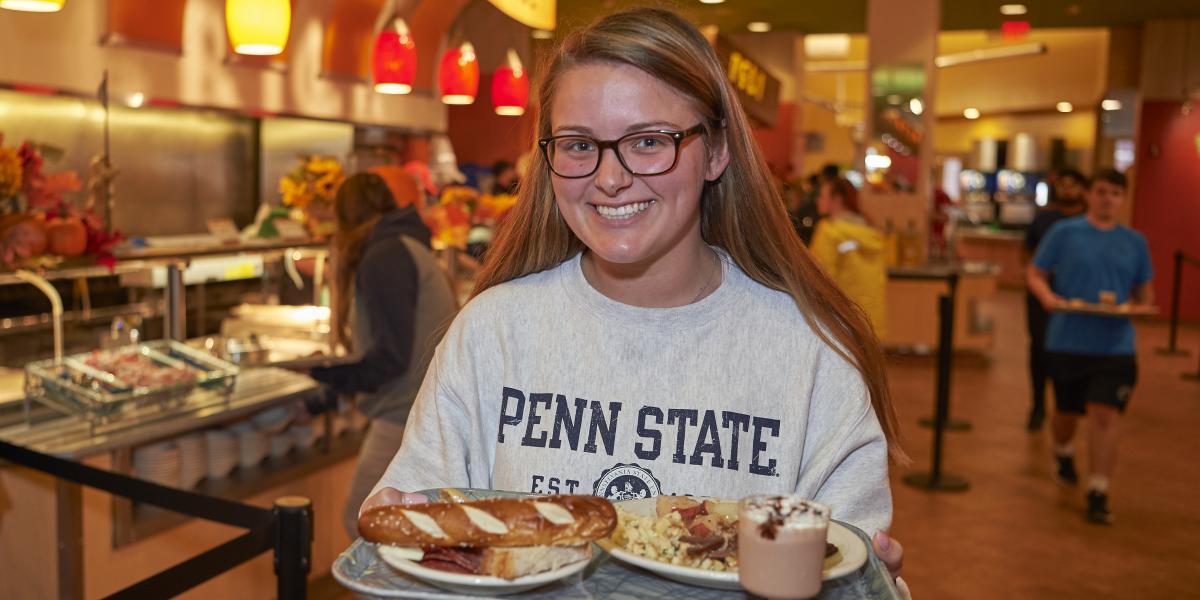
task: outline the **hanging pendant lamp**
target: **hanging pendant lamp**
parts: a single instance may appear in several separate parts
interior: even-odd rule
[[[40,12],[47,13],[60,11],[65,4],[65,0],[0,0],[0,8],[17,11],[32,12]]]
[[[230,42],[237,54],[252,55],[277,55],[283,52],[288,40],[291,22],[291,0],[226,0],[226,23]]]
[[[416,68],[417,56],[413,38],[405,21],[396,16],[379,33],[375,41],[372,57],[372,66],[375,91],[386,94],[407,94],[412,91]]]
[[[519,116],[524,114],[529,91],[529,81],[527,72],[523,68],[516,50],[510,48],[507,52],[507,62],[496,70],[492,78],[492,101],[495,113],[504,116]]]
[[[460,47],[448,49],[441,59],[439,74],[439,80],[441,91],[441,99],[443,103],[453,105],[465,105],[473,103],[478,92],[479,78],[479,69],[474,48],[469,42],[464,42]]]

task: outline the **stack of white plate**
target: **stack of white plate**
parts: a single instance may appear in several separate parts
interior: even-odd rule
[[[172,487],[180,487],[180,478],[181,464],[180,451],[173,441],[167,441],[146,446],[136,449],[134,453],[134,467],[137,478]]]
[[[239,459],[238,437],[227,430],[219,429],[211,429],[204,433],[207,455],[207,477],[211,479],[217,479],[225,477],[237,466]]]
[[[251,418],[251,424],[258,430],[268,434],[280,433],[286,429],[288,425],[293,419],[294,415],[292,407],[288,406],[279,406],[259,413]]]
[[[311,448],[315,443],[321,431],[312,425],[312,422],[307,424],[300,424],[292,425],[288,432],[293,438],[295,447],[299,450],[305,450]]]
[[[180,437],[175,440],[180,452],[180,484],[183,489],[192,489],[207,475],[208,467],[208,455],[205,437],[200,432]]]
[[[294,437],[288,432],[284,431],[275,434],[270,437],[270,456],[273,458],[279,458],[288,454],[291,450],[295,442]]]
[[[262,462],[268,454],[271,444],[270,437],[266,434],[257,430],[249,423],[239,423],[229,429],[237,433],[239,448],[239,463],[241,467],[246,468],[255,466]]]

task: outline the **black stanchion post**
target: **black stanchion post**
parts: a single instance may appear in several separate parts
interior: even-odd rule
[[[1182,269],[1184,258],[1183,252],[1177,250],[1174,255],[1174,264],[1172,286],[1172,298],[1168,347],[1156,350],[1160,355],[1187,355],[1189,351],[1177,349],[1177,337],[1180,305]]]
[[[1198,361],[1197,367],[1195,372],[1189,373],[1184,373],[1181,377],[1186,380],[1196,381],[1200,382],[1200,361]]]
[[[277,578],[277,597],[281,600],[302,600],[306,597],[307,585],[307,576],[311,567],[312,525],[312,508],[310,499],[294,496],[286,496],[276,500],[274,506],[275,528],[274,568]]]
[[[904,482],[912,486],[932,491],[966,491],[970,486],[964,478],[942,472],[943,438],[949,411],[950,381],[953,359],[953,341],[954,299],[950,296],[940,296],[939,301],[939,343],[936,382],[936,400],[933,424],[934,433],[931,469],[928,473],[913,473],[904,477]]]
[[[950,418],[947,408],[947,413],[944,417],[942,424],[943,430],[957,432],[972,430],[972,426],[969,421]],[[953,328],[953,321],[955,317],[955,307],[957,300],[957,294],[958,274],[951,274],[947,279],[951,304],[950,318],[951,326],[951,339]],[[918,424],[924,427],[933,427],[936,419],[932,417],[925,417],[918,420]],[[952,338],[950,345],[939,346],[938,364],[940,370],[943,357],[941,347],[948,347],[951,354],[953,350],[953,343]],[[939,328],[939,336],[943,332]],[[939,313],[939,327],[941,317]]]

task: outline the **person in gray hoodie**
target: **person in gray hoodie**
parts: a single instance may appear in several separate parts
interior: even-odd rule
[[[583,493],[619,500],[669,494],[716,496],[795,493],[831,506],[835,516],[875,535],[875,550],[892,569],[899,570],[903,549],[885,533],[893,516],[888,474],[889,457],[902,459],[881,350],[865,314],[819,268],[794,231],[732,87],[709,41],[692,25],[669,10],[633,9],[608,16],[568,37],[542,73],[537,129],[540,160],[534,162],[477,280],[473,295],[440,343],[408,421],[406,439],[364,507],[419,501],[418,490],[443,487],[478,487],[540,494]]]
[[[335,199],[338,229],[334,239],[335,338],[358,358],[349,364],[313,369],[310,376],[324,384],[325,408],[331,408],[338,396],[357,395],[357,408],[372,420],[360,451],[343,521],[352,538],[357,535],[357,510],[400,445],[405,422],[442,332],[456,311],[456,301],[447,278],[437,264],[429,246],[431,234],[419,216],[418,201],[402,197],[402,207],[380,175],[359,172],[342,183]],[[417,197],[417,186],[412,182],[413,197]]]

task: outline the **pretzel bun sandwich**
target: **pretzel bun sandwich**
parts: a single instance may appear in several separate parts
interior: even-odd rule
[[[370,509],[360,516],[358,526],[360,535],[369,542],[418,549],[411,556],[423,566],[454,572],[493,576],[510,579],[559,568],[565,565],[590,558],[592,541],[609,535],[617,523],[616,513],[612,504],[604,498],[581,495],[562,495],[533,498],[495,498],[469,502],[386,506]]]

